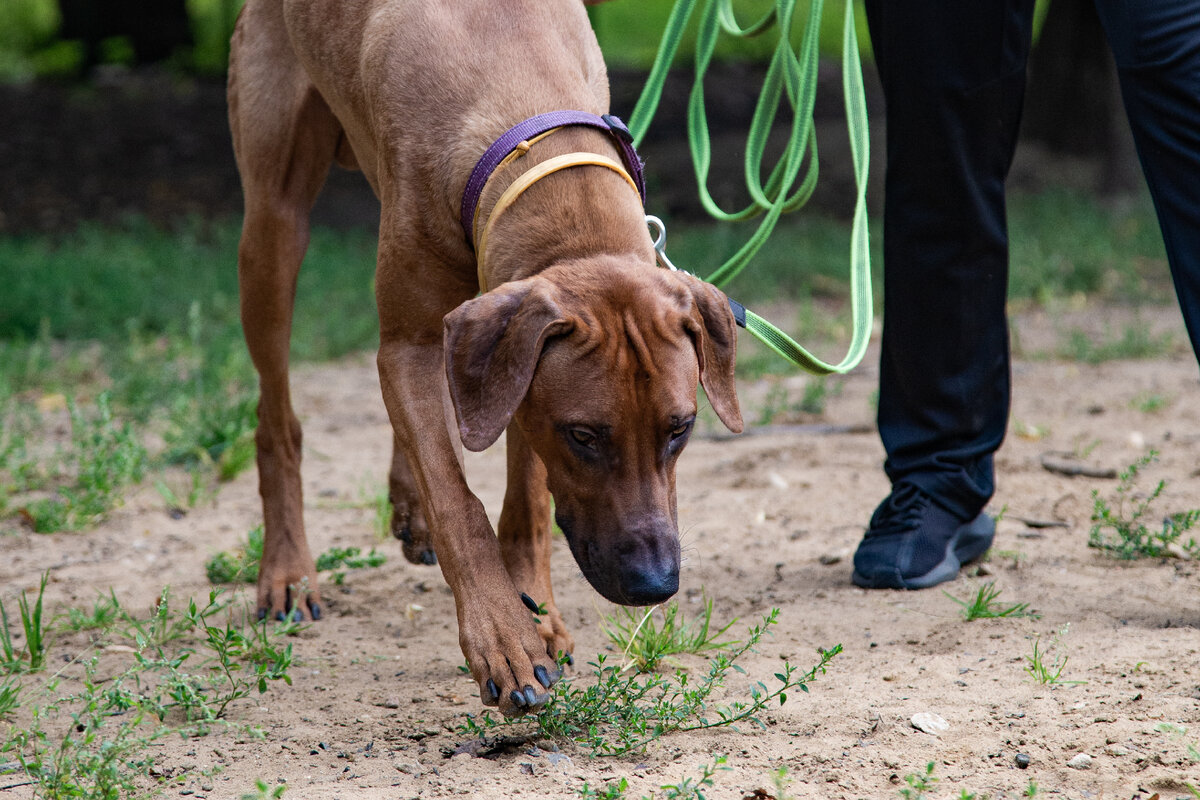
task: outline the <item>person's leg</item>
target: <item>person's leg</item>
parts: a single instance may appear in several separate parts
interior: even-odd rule
[[[1006,427],[1009,401],[1008,335],[1005,314],[1008,258],[1004,187],[1018,131],[1030,37],[1033,0],[866,0],[867,18],[887,105],[887,153],[884,222],[884,316],[878,424],[887,455],[885,468],[895,490],[876,512],[855,559],[855,583],[876,587],[919,588],[952,578],[962,560],[978,557],[991,541],[991,522],[976,518],[994,491],[992,453],[1001,445]]]
[[[1095,0],[1116,61],[1125,105],[1139,156],[1155,204],[1178,297],[1194,351],[1200,359],[1200,0],[1156,0],[1152,2],[1132,2],[1128,0]]]

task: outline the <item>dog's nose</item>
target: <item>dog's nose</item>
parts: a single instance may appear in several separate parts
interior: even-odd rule
[[[633,570],[623,572],[620,578],[621,591],[630,606],[649,606],[663,602],[671,597],[678,591],[679,574],[677,566],[674,570]]]
[[[637,535],[618,548],[619,565],[618,578],[621,593],[629,605],[652,605],[665,601],[677,592],[679,583],[680,551],[677,537],[667,530]]]

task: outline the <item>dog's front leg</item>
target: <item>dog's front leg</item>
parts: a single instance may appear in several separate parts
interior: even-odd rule
[[[570,657],[574,643],[555,604],[550,577],[551,535],[550,516],[551,512],[545,465],[529,445],[518,424],[514,422],[507,427],[507,489],[497,532],[504,564],[516,587],[538,606],[538,632],[545,643],[547,653],[557,659],[561,654]]]

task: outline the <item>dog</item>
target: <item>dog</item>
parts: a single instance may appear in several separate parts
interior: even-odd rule
[[[512,126],[537,115],[564,109],[607,118],[609,83],[582,0],[247,0],[233,34],[228,85],[229,117],[246,206],[238,263],[242,323],[261,389],[255,444],[266,535],[256,595],[260,615],[321,617],[321,595],[302,520],[301,427],[289,401],[288,354],[295,281],[308,241],[308,215],[332,163],[362,171],[381,202],[376,291],[380,330],[378,369],[395,442],[388,484],[396,533],[410,562],[439,564],[455,598],[460,643],[483,702],[510,716],[541,708],[574,643],[554,603],[550,579],[551,507],[583,575],[600,594],[617,604],[661,603],[677,591],[680,560],[674,469],[696,420],[698,382],[721,421],[736,433],[743,424],[734,388],[736,322],[723,293],[694,277],[658,267],[643,208],[619,130],[567,124],[517,148],[513,160],[498,165],[478,194],[477,213],[464,219],[461,199],[481,156]],[[507,489],[496,532],[464,479],[461,449],[484,450],[507,430]],[[504,193],[527,173],[569,153],[585,161],[544,175],[503,207]]]

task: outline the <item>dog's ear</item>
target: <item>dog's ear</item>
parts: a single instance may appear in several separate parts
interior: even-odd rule
[[[569,330],[570,325],[552,298],[548,282],[539,277],[505,284],[461,305],[444,318],[444,352],[449,389],[464,446],[471,451],[482,451],[495,442],[506,427],[528,390],[546,339]]]
[[[689,333],[692,337],[699,361],[700,381],[717,415],[730,431],[740,433],[743,429],[743,421],[736,393],[735,373],[736,351],[736,324],[727,297],[713,285],[683,273],[675,273],[685,281],[694,299],[695,309],[686,324]]]

